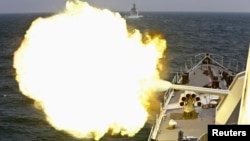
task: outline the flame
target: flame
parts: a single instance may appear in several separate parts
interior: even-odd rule
[[[14,54],[14,59],[13,66],[16,71],[16,78],[21,92],[28,97],[34,99],[36,107],[41,108],[45,114],[48,122],[58,130],[64,131],[77,138],[92,138],[99,141],[106,133],[119,134],[131,137],[138,133],[145,123],[148,116],[146,109],[148,105],[146,93],[150,93],[143,86],[142,82],[148,79],[158,79],[158,73],[156,70],[157,60],[162,57],[162,53],[166,48],[166,40],[159,35],[141,34],[139,30],[135,29],[134,32],[128,32],[126,22],[119,13],[115,13],[105,9],[100,9],[92,7],[88,3],[76,0],[76,1],[67,1],[65,11],[45,18],[38,18],[34,20],[27,32],[22,43]]]

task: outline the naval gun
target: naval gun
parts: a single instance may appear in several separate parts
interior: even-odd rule
[[[207,93],[216,95],[220,95],[224,96],[228,95],[230,91],[227,89],[215,89],[202,87],[194,86],[182,85],[176,84],[172,84],[171,82],[163,80],[149,80],[151,81],[147,82],[147,87],[154,91],[165,91],[169,89],[182,90],[190,91],[194,91],[198,93]]]

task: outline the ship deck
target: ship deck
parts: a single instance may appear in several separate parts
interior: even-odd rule
[[[180,130],[183,131],[185,137],[190,136],[188,137],[194,136],[195,138],[199,138],[207,132],[207,124],[215,124],[215,106],[208,106],[210,102],[208,101],[214,99],[208,94],[197,94],[201,99],[202,106],[195,106],[195,110],[198,116],[192,119],[187,119],[183,118],[183,110],[179,103],[179,99],[181,95],[185,91],[179,90],[174,90],[174,93],[167,107],[164,107],[165,113],[164,117],[162,119],[156,138],[157,141],[178,141],[178,134]],[[217,77],[219,82],[217,86],[221,89],[227,89],[227,85],[225,80],[221,80],[221,72],[225,71],[229,73],[229,75],[233,75],[233,73],[227,70],[223,70],[223,68],[218,66],[214,64],[202,64],[189,71],[189,81],[183,85],[204,87],[208,87],[212,85],[212,78]],[[168,121],[173,120],[177,123],[175,127],[171,128]],[[208,72],[208,67],[210,73],[205,73]]]

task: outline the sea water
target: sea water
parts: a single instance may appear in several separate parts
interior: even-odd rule
[[[146,12],[142,13],[145,17],[138,19],[128,19],[126,24],[130,27],[139,29],[142,33],[147,32],[154,32],[161,33],[167,41],[167,49],[165,55],[166,71],[164,72],[169,74],[164,75],[164,79],[171,80],[171,75],[177,71],[180,71],[185,62],[190,62],[190,60],[186,59],[198,53],[208,52],[222,55],[226,58],[232,58],[232,61],[225,59],[223,63],[232,65],[232,67],[238,66],[240,70],[244,69],[250,41],[250,13],[198,13],[170,12],[166,13],[162,12],[155,13]],[[88,141],[84,139],[76,139],[65,133],[54,129],[53,127],[48,124],[42,112],[33,107],[33,103],[34,101],[22,95],[19,90],[18,85],[15,79],[15,72],[12,66],[13,64],[13,54],[20,45],[24,37],[26,31],[30,26],[33,20],[41,16],[45,17],[50,15],[50,13],[44,14],[45,13],[37,14],[4,14],[0,15],[0,141],[79,141],[77,140]],[[148,122],[142,130],[133,138],[118,136],[105,135],[100,141],[146,141],[148,137],[152,124],[152,122]]]

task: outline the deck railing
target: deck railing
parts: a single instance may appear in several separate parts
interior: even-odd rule
[[[210,55],[209,53],[209,57],[212,61],[212,63],[215,63],[224,68],[226,68],[232,71],[233,72],[237,73],[241,72],[245,70],[245,65],[244,63],[240,63],[237,59],[231,57],[227,57],[211,53]],[[207,54],[205,53],[200,53],[192,57],[191,58],[190,60],[184,63],[184,67],[182,67],[177,71],[175,72],[180,72],[176,75],[180,75],[180,73],[187,72],[188,71],[194,67],[198,64],[205,58]],[[174,79],[176,79],[175,77]]]

